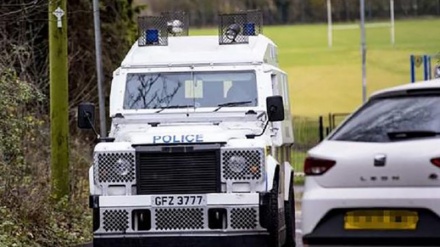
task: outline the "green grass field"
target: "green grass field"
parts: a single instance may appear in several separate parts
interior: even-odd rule
[[[360,29],[334,30],[333,35],[333,47],[328,49],[327,40],[327,26],[323,24],[311,25],[265,26],[263,30],[264,34],[269,37],[278,45],[280,66],[288,73],[292,108],[292,115],[297,116],[316,116],[333,112],[353,112],[362,102],[360,38]],[[410,71],[409,58],[410,54],[435,54],[440,52],[440,19],[422,19],[420,20],[406,20],[396,21],[395,28],[395,43],[394,48],[390,42],[390,29],[386,27],[366,28],[367,44],[367,96],[379,89],[409,83],[410,79]],[[191,30],[191,35],[212,34],[217,35],[217,29],[206,29],[202,30]],[[421,67],[418,71],[418,79],[422,79],[422,70]],[[433,60],[433,64],[438,62]]]

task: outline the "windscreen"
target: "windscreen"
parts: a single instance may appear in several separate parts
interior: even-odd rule
[[[257,95],[256,76],[254,71],[222,71],[220,72],[183,72],[161,73],[132,73],[128,74],[124,99],[124,109],[155,109],[159,108],[192,106],[197,108],[202,107],[215,107],[224,104],[242,101],[250,102],[236,105],[232,104],[229,106],[257,106]]]
[[[372,100],[363,107],[350,119],[330,137],[330,140],[362,142],[391,142],[390,133],[403,132],[433,132],[440,133],[440,96],[405,96],[407,97],[385,98]],[[439,135],[432,135],[433,138]]]

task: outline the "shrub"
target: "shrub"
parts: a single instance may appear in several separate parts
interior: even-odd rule
[[[33,109],[33,105],[44,100],[43,95],[28,83],[17,78],[14,70],[5,70],[0,73],[0,203],[0,246],[66,246],[87,241],[91,239],[91,217],[86,205],[87,199],[87,183],[85,182],[89,160],[81,155],[88,146],[76,141],[71,144],[77,152],[73,152],[72,159],[76,165],[73,172],[85,174],[74,180],[72,187],[76,189],[69,198],[64,198],[58,202],[52,199],[50,194],[49,147],[49,128],[43,116],[38,116]]]

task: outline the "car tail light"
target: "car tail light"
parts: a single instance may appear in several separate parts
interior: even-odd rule
[[[336,162],[332,160],[314,158],[312,157],[307,157],[304,164],[304,172],[306,176],[314,176],[321,175],[325,173],[332,167],[336,164]]]
[[[431,158],[431,163],[439,168],[440,168],[440,158],[433,158],[432,160]]]

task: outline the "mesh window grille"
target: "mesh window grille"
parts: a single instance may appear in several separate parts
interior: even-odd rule
[[[224,150],[222,153],[222,164],[223,178],[227,180],[258,180],[262,178],[262,165],[264,161],[263,158],[263,150]]]
[[[164,16],[143,16],[138,18],[138,46],[164,46],[168,45],[168,38],[167,21]]]
[[[195,230],[204,228],[204,216],[203,209],[199,208],[169,208],[167,209],[156,209],[156,214],[155,218],[156,226],[156,230]]]
[[[129,217],[128,219],[129,213],[125,210],[105,210],[103,213],[103,229],[108,232],[116,231],[119,232],[124,232],[128,229],[129,223]]]
[[[231,210],[231,228],[236,229],[253,229],[257,227],[257,213],[256,209],[252,208],[235,208]]]
[[[95,181],[99,183],[129,183],[135,181],[135,157],[134,153],[95,153],[94,158],[95,159],[94,166],[94,171]]]
[[[255,36],[262,33],[262,15],[261,11],[255,10],[250,11],[242,11],[238,13],[228,14],[220,14],[219,16],[220,20],[219,25],[219,44],[243,44],[249,42],[249,36]]]

